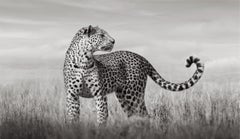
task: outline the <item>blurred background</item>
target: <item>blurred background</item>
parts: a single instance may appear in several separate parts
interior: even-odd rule
[[[187,80],[196,68],[185,69],[185,60],[188,56],[193,55],[200,57],[206,66],[205,81],[217,81],[221,82],[234,81],[240,81],[240,14],[239,0],[128,0],[95,0],[91,1],[87,0],[20,0],[0,0],[0,83],[4,84],[17,79],[36,78],[48,78],[48,75],[62,77],[62,69],[65,53],[75,33],[82,27],[90,25],[97,26],[106,30],[116,41],[114,51],[119,50],[127,50],[135,52],[145,57],[149,60],[162,76],[168,80],[177,82]]]

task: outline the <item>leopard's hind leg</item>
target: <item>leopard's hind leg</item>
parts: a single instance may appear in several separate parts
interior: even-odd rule
[[[148,116],[148,112],[146,108],[144,97],[145,89],[146,85],[146,81],[144,80],[136,80],[134,81],[133,81],[124,86],[120,87],[118,87],[116,91],[116,95],[120,103],[123,110],[127,115],[129,117],[136,115],[143,117]]]

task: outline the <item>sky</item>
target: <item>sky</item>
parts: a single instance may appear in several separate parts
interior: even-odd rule
[[[116,41],[114,50],[127,50],[135,52],[147,58],[154,66],[160,72],[168,74],[172,72],[177,73],[183,73],[188,71],[184,68],[185,60],[188,56],[193,55],[200,57],[204,62],[206,67],[212,74],[229,73],[237,73],[240,69],[240,4],[238,0],[127,0],[28,0],[0,0],[0,68],[17,70],[24,69],[40,69],[44,68],[53,69],[61,69],[63,64],[64,54],[77,30],[88,25],[98,26],[108,32]]]

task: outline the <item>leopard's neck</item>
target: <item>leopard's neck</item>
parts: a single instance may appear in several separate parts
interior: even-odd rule
[[[68,54],[70,54],[70,59],[72,62],[74,68],[83,69],[88,69],[93,67],[95,62],[94,63],[93,53],[89,50],[83,47],[79,47],[82,49],[70,47],[68,51],[69,51]]]

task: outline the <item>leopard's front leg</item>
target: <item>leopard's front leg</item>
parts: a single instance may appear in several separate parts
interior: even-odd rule
[[[79,120],[80,110],[80,104],[79,93],[83,91],[82,88],[82,78],[81,74],[77,74],[77,72],[74,74],[65,74],[64,77],[65,81],[64,79],[66,94],[66,103],[67,113],[66,118],[67,122],[74,122]]]
[[[80,110],[80,104],[79,97],[76,91],[75,92],[73,88],[68,88],[67,91],[66,99],[67,115],[67,121],[71,123],[79,120]]]
[[[106,125],[107,120],[108,116],[108,112],[107,101],[107,96],[105,95],[98,95],[94,97],[96,103],[97,115],[97,121],[99,125]]]

